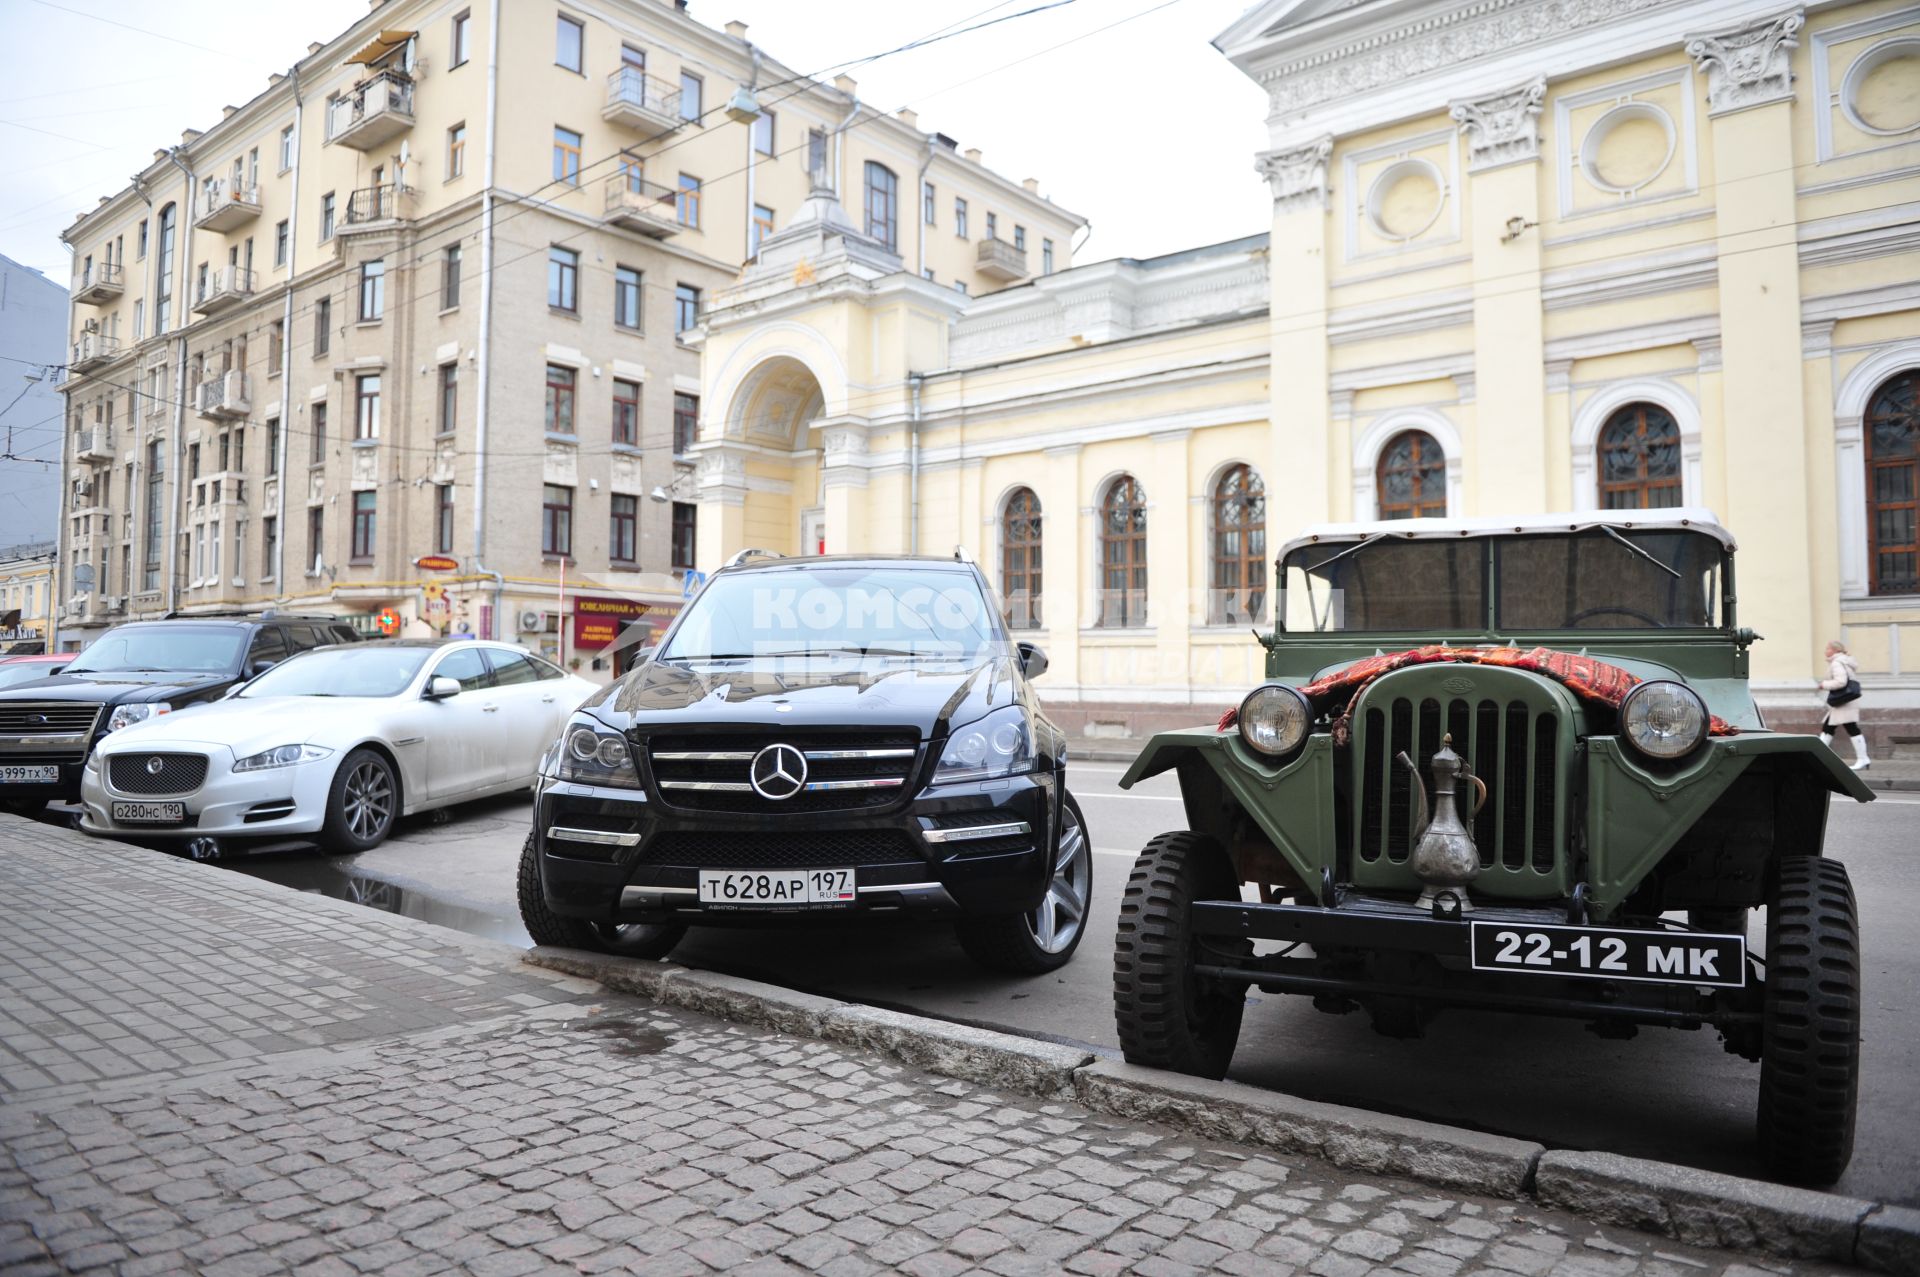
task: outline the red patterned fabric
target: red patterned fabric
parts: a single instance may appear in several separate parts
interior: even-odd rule
[[[1456,648],[1435,645],[1364,659],[1299,689],[1318,710],[1345,696],[1331,727],[1336,745],[1346,746],[1351,734],[1350,715],[1362,689],[1383,675],[1413,665],[1449,662],[1497,666],[1533,672],[1560,682],[1580,698],[1618,708],[1629,691],[1642,680],[1625,669],[1592,658],[1545,648]],[[1723,736],[1737,735],[1738,729],[1715,716],[1710,718],[1709,735]],[[1231,711],[1221,720],[1221,731],[1232,727],[1237,711]]]

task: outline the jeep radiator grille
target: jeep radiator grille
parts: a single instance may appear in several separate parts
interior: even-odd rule
[[[896,803],[908,795],[919,750],[918,732],[907,730],[845,732],[793,731],[757,727],[654,735],[644,741],[652,782],[667,805],[689,810],[776,815],[879,808]],[[806,755],[806,788],[790,797],[775,800],[761,796],[750,784],[751,759],[763,748],[776,742],[791,745]]]

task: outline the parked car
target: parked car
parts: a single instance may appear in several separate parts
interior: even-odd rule
[[[0,799],[16,810],[36,809],[49,801],[74,801],[79,797],[81,765],[100,739],[134,723],[218,699],[236,684],[294,653],[358,638],[351,626],[340,618],[270,611],[246,616],[199,616],[126,623],[111,629],[78,654],[66,654],[67,666],[55,677],[0,690]]]
[[[518,878],[521,916],[536,942],[658,957],[672,950],[690,925],[842,924],[880,912],[952,921],[965,951],[988,968],[1035,974],[1065,965],[1081,940],[1091,889],[1091,851],[1080,810],[1065,788],[1065,737],[1044,715],[1029,681],[1046,667],[1039,648],[1010,639],[985,578],[970,560],[825,556],[791,559],[745,553],[713,576],[636,669],[580,707],[546,759]]]
[[[71,653],[16,655],[0,657],[0,690],[51,676],[60,672],[73,657]]]
[[[1759,1063],[1757,1135],[1775,1177],[1823,1186],[1836,1180],[1850,1159],[1858,1081],[1861,953],[1848,872],[1823,843],[1830,796],[1870,801],[1874,795],[1819,737],[1768,732],[1748,687],[1748,650],[1759,637],[1736,623],[1733,538],[1706,510],[1668,509],[1475,520],[1421,520],[1312,527],[1282,550],[1276,631],[1266,636],[1267,681],[1247,695],[1230,724],[1154,736],[1120,784],[1177,769],[1190,828],[1156,836],[1140,854],[1122,898],[1113,982],[1119,1038],[1128,1061],[1218,1078],[1232,1058],[1249,989],[1310,997],[1326,1013],[1364,1012],[1382,1035],[1417,1038],[1431,1015],[1448,1007],[1577,1018],[1608,1038],[1632,1038],[1639,1025],[1717,1029],[1728,1051]],[[1750,913],[1764,911],[1765,940],[1749,944]]]
[[[96,834],[180,840],[198,857],[218,854],[225,844],[316,837],[329,852],[359,852],[380,844],[401,816],[532,786],[543,754],[574,707],[598,687],[510,644],[467,640],[376,640],[306,652],[261,673],[225,699],[188,713],[151,718],[107,737],[88,761],[81,781],[83,830]]]

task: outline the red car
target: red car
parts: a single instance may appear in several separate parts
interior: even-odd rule
[[[0,656],[0,688],[9,688],[34,680],[58,674],[72,658],[73,653],[53,653],[28,655]]]

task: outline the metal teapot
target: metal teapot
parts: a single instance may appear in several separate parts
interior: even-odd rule
[[[1463,781],[1472,783],[1478,791],[1471,814],[1476,816],[1488,797],[1485,783],[1472,773],[1469,763],[1452,750],[1450,733],[1430,761],[1433,778],[1432,816],[1428,819],[1429,799],[1417,766],[1403,750],[1395,758],[1410,773],[1419,806],[1408,867],[1424,888],[1415,905],[1430,910],[1448,896],[1455,907],[1444,911],[1466,913],[1474,910],[1466,887],[1481,871],[1480,857],[1471,833],[1457,811],[1457,786]]]

